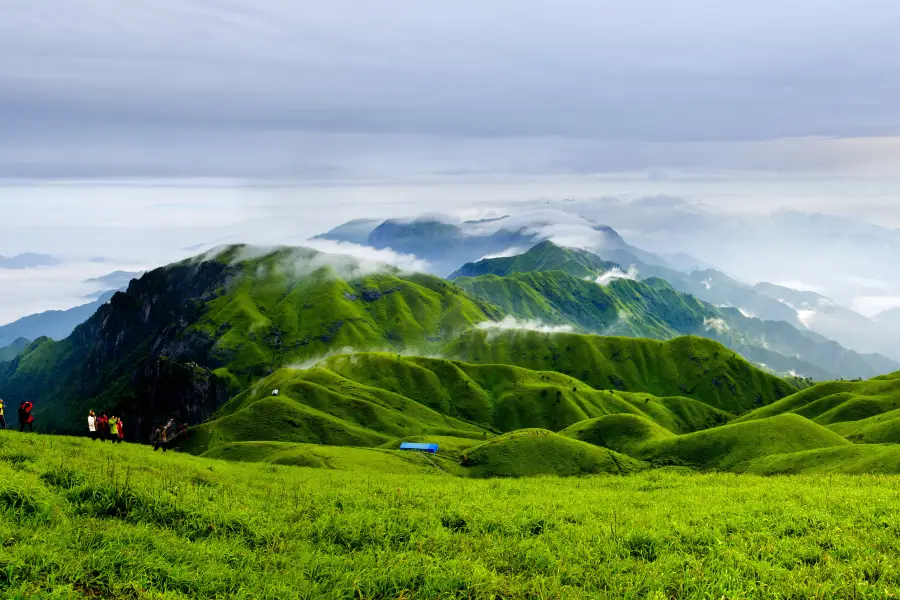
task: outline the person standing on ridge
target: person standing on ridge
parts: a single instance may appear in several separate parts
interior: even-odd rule
[[[108,422],[108,430],[110,439],[114,445],[118,440],[118,418],[114,415],[110,415]]]
[[[124,439],[124,426],[122,418],[118,418],[116,423],[117,429],[116,434],[118,438],[113,441],[120,444]]]
[[[93,410],[92,409],[89,413],[87,420],[88,422],[89,436],[92,440],[96,441],[98,437],[97,424],[97,419]]]
[[[6,429],[6,425],[4,413],[4,403],[1,397],[0,399],[0,429]]]
[[[154,431],[154,435],[152,439],[154,448],[154,452],[162,448],[163,452],[167,452],[166,442],[167,444],[167,428],[162,425],[158,425]]]
[[[20,432],[24,431],[27,426],[29,432],[33,432],[33,428],[34,418],[32,414],[33,407],[33,403],[29,401],[23,401],[19,408],[19,424]]]
[[[104,441],[108,434],[108,418],[107,411],[103,411],[97,422],[98,430],[98,436],[100,441]]]

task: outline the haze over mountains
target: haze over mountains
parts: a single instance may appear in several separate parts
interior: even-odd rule
[[[0,256],[0,269],[26,269],[45,266],[54,266],[60,263],[59,259],[52,256],[32,253],[24,253],[12,257]]]
[[[606,260],[633,268],[643,277],[655,276],[664,279],[681,292],[688,293],[719,307],[734,307],[746,315],[770,321],[784,321],[798,329],[813,331],[861,353],[881,353],[900,361],[900,337],[887,319],[888,329],[869,318],[821,295],[764,282],[755,285],[741,282],[689,255],[676,254],[672,264],[660,255],[641,250],[625,241],[615,230],[571,214],[561,219],[557,210],[542,209],[515,217],[505,217],[483,221],[453,222],[444,217],[430,216],[404,220],[359,220],[334,229],[320,237],[412,254],[431,263],[433,272],[444,275],[454,257],[470,262],[486,256],[518,254],[541,239],[550,239],[561,245],[587,249]],[[811,223],[832,226],[834,221],[810,218]],[[559,203],[560,207],[570,211],[575,203]],[[428,241],[432,237],[440,242],[430,246]],[[618,213],[609,210],[610,217]]]
[[[310,243],[327,251],[390,262],[406,268],[454,278],[465,274],[470,265],[485,257],[526,257],[519,270],[526,272],[549,270],[543,265],[529,263],[535,257],[528,251],[543,240],[552,240],[556,247],[584,248],[600,262],[576,273],[584,279],[590,270],[591,279],[661,279],[675,292],[686,293],[710,305],[704,318],[716,326],[703,325],[708,334],[722,336],[723,326],[729,327],[733,346],[740,349],[758,363],[782,372],[822,379],[832,377],[868,377],[888,370],[900,356],[900,341],[887,314],[880,324],[817,293],[764,282],[752,285],[729,276],[703,260],[682,252],[670,252],[664,256],[631,245],[614,228],[585,219],[570,212],[577,203],[559,203],[565,210],[543,208],[492,218],[466,221],[439,215],[386,219],[356,219],[313,238]],[[61,328],[27,328],[28,323],[48,323],[58,312],[0,328],[1,341],[10,343],[17,338],[35,339],[44,335],[59,340],[98,306],[94,304],[72,311]],[[87,280],[102,289],[119,288],[138,272],[121,271]],[[741,331],[741,343],[734,338],[734,329]],[[586,330],[603,331],[599,324]]]

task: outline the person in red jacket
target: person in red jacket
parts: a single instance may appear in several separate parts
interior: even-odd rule
[[[101,442],[105,440],[109,435],[109,419],[107,411],[103,411],[97,421],[98,431],[99,438]]]
[[[24,431],[27,426],[29,432],[33,432],[34,415],[32,415],[33,403],[26,401],[21,403],[19,410],[19,425],[20,431]]]

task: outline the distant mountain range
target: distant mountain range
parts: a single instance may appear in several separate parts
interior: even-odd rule
[[[900,369],[900,364],[877,354],[865,355],[845,349],[835,342],[786,322],[763,320],[747,316],[737,309],[717,306],[680,291],[661,278],[638,279],[621,268],[583,250],[562,248],[550,242],[541,242],[522,255],[484,260],[464,265],[451,276],[452,281],[474,295],[491,302],[520,318],[538,320],[550,324],[567,324],[589,333],[668,339],[682,335],[696,335],[717,340],[753,361],[781,373],[796,373],[817,379],[868,377]],[[722,281],[715,279],[717,288]]]
[[[13,360],[27,348],[31,344],[30,340],[23,338],[18,338],[9,345],[5,347],[0,347],[0,362],[5,362]]]
[[[888,328],[888,329],[896,334],[900,334],[900,308],[895,308],[883,312],[877,315],[872,319],[877,325]]]
[[[0,256],[0,269],[13,269],[18,270],[49,266],[55,266],[61,264],[60,260],[50,255],[30,253],[25,253],[10,257]]]
[[[839,304],[833,300],[815,292],[794,290],[786,287],[767,283],[756,284],[755,289],[775,299],[796,313],[803,325],[810,330],[837,341],[850,348],[863,352],[877,352],[900,361],[900,310],[891,315],[892,311],[870,318]]]
[[[106,291],[97,300],[66,310],[52,310],[24,317],[9,324],[0,327],[0,347],[8,345],[20,338],[35,340],[45,337],[55,340],[62,340],[68,337],[76,327],[95,314],[100,307],[111,299],[116,291]]]
[[[503,217],[495,219],[454,223],[431,217],[379,220],[366,219],[350,221],[316,238],[347,242],[414,255],[429,262],[435,275],[447,276],[464,263],[475,261],[488,256],[511,255],[523,252],[539,242],[561,236],[576,236],[583,246],[607,260],[624,265],[637,265],[666,269],[669,265],[663,258],[630,245],[614,230],[606,226],[579,219],[573,223],[559,223],[557,211],[537,211],[522,217]]]
[[[127,287],[132,280],[140,277],[144,272],[135,272],[118,270],[103,276],[85,280],[85,284],[92,284],[102,289],[88,297],[92,299],[98,299],[102,297],[111,290],[121,290]]]
[[[320,237],[413,254],[432,263],[436,274],[458,276],[466,274],[447,270],[461,261],[473,263],[484,257],[517,257],[541,241],[549,240],[568,246],[567,241],[596,255],[603,262],[620,265],[623,270],[643,279],[654,277],[663,279],[679,292],[690,294],[719,308],[734,308],[747,317],[755,317],[765,321],[784,321],[810,339],[820,343],[823,336],[859,353],[884,355],[896,361],[900,360],[900,315],[885,314],[880,321],[868,318],[821,295],[767,283],[751,284],[742,282],[685,253],[653,254],[630,245],[613,229],[568,214],[545,210],[521,217],[504,216],[498,219],[452,223],[433,217],[385,220],[368,219],[352,221],[333,229]],[[789,213],[778,213],[783,222],[806,227],[823,227],[837,235],[841,221],[813,219],[811,223]]]

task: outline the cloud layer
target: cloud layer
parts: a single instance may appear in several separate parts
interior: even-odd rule
[[[568,325],[552,325],[544,323],[538,320],[528,320],[518,319],[512,316],[508,316],[499,321],[485,321],[478,324],[477,328],[490,332],[494,332],[512,330],[523,330],[549,334],[558,333],[574,333],[574,328]]]
[[[900,5],[884,0],[752,2],[637,0],[625,4],[579,0],[524,4],[511,0],[423,3],[412,0],[335,1],[315,4],[262,0],[136,0],[126,3],[109,0],[34,0],[6,5],[0,27],[0,111],[5,116],[0,175],[21,177],[128,176],[326,177],[427,171],[588,172],[657,168],[780,169],[891,169],[898,142],[860,139],[900,134],[900,41],[895,34]],[[766,143],[766,139],[805,138],[802,142]]]

